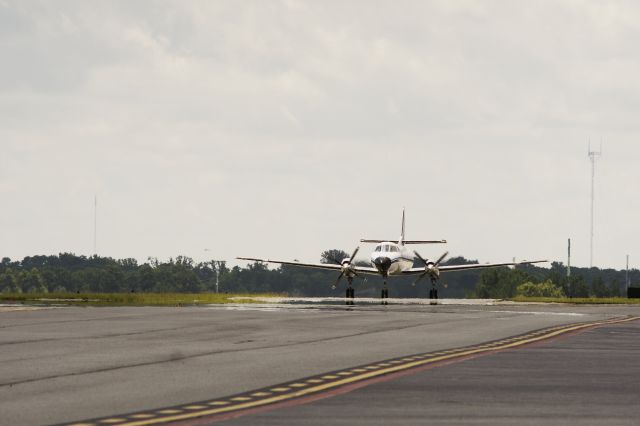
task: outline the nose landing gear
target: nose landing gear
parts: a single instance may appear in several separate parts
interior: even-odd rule
[[[381,304],[383,305],[387,305],[388,303],[386,299],[388,298],[388,290],[387,286],[386,277],[384,277],[384,283],[383,287],[381,291]]]

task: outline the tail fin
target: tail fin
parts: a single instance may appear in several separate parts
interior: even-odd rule
[[[412,244],[435,244],[446,243],[446,240],[405,240],[405,210],[403,207],[402,216],[401,235],[398,243],[399,245]],[[361,239],[360,242],[367,243],[378,243],[391,242],[394,240],[388,239]]]
[[[405,235],[405,210],[403,206],[402,216],[402,220],[401,233],[400,239],[398,243],[400,245],[404,245]]]

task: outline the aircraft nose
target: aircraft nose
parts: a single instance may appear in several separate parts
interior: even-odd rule
[[[381,271],[386,271],[390,268],[391,264],[391,259],[387,257],[379,257],[374,260],[374,263],[377,269]]]

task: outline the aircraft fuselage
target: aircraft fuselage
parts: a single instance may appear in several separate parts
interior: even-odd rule
[[[414,254],[403,245],[388,241],[390,242],[383,242],[377,245],[371,255],[371,265],[377,269],[382,276],[399,275],[405,270],[412,268],[414,263]]]

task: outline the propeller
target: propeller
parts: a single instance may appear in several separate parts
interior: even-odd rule
[[[414,253],[425,265],[425,271],[411,284],[414,286],[423,278],[428,274],[431,278],[432,282],[436,282],[438,280],[440,273],[438,267],[448,254],[448,252],[446,252],[439,257],[435,262],[428,261],[421,256],[416,250]]]
[[[340,262],[336,259],[332,257],[330,259],[335,263],[341,265],[341,272],[332,286],[332,289],[336,289],[337,286],[343,276],[352,277],[358,275],[351,265],[352,261],[355,257],[359,251],[359,247],[357,247],[353,252],[350,257],[344,259]]]

